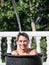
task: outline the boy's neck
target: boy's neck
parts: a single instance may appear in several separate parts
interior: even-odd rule
[[[20,52],[23,53],[28,53],[29,49],[20,49]]]

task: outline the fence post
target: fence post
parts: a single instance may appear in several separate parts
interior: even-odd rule
[[[29,39],[30,40],[29,44],[29,48],[31,48],[32,38],[32,36],[30,36]]]
[[[41,53],[40,42],[40,38],[42,37],[36,37],[36,39],[37,51],[39,53]]]
[[[7,37],[7,53],[10,53],[11,51],[11,37]]]

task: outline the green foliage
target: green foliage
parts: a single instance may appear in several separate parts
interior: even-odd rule
[[[40,45],[41,43],[41,48],[42,52],[41,52],[43,55],[43,60],[46,61],[47,57],[46,50],[47,46],[46,41],[46,37],[42,37],[40,41],[41,41]]]
[[[32,17],[34,20],[36,25],[36,30],[38,30],[38,31],[43,31],[43,30],[48,31],[49,30],[49,9],[48,8],[49,8],[49,6],[48,6],[49,3],[48,0],[46,0],[44,1],[44,0],[21,0],[22,3],[20,3],[20,1],[18,3],[19,3],[18,5],[18,10],[20,15],[20,20],[21,20],[21,23],[23,21],[22,25],[24,26],[23,28],[26,29],[25,27],[25,23],[24,22],[27,22],[28,25],[28,22],[30,22],[30,17]],[[31,2],[31,9],[29,5],[29,2]],[[28,27],[30,27],[30,30],[31,30],[30,24]],[[21,18],[22,18],[22,21]],[[29,30],[28,28],[27,29]],[[20,4],[22,4],[20,5]],[[27,20],[29,20],[27,21]],[[28,18],[29,18],[29,19]],[[23,19],[24,19],[24,20]],[[23,24],[24,24],[24,25]],[[27,26],[27,25],[26,25]]]
[[[32,41],[31,48],[34,49],[36,49],[36,42],[33,36]]]
[[[48,5],[49,4],[49,1],[48,0],[42,0],[38,3],[38,7],[36,7],[37,8],[37,11],[35,16],[36,23],[38,23],[36,24],[36,28],[37,30],[40,30],[42,31],[45,30],[45,31],[48,31],[49,30],[49,16],[48,15],[49,15],[49,9],[48,10],[49,6]],[[41,27],[38,27],[38,25]],[[37,25],[37,24],[39,24]]]
[[[36,30],[41,31],[39,30],[44,31],[42,30],[48,31],[49,29],[49,1],[47,0],[15,0],[16,2],[17,7],[20,19],[22,28],[22,30],[27,31],[31,31],[32,30],[31,25],[30,17],[32,17],[34,19],[36,27]],[[18,30],[18,25],[17,21],[13,7],[11,0],[8,0],[4,2],[2,6],[0,6],[0,31],[18,31],[19,29]],[[29,2],[31,2],[31,9],[29,3]],[[28,24],[29,24],[29,25],[28,26]]]
[[[1,59],[2,57],[2,62],[5,62],[5,56],[4,55],[7,51],[7,42],[6,38],[2,38],[1,42],[2,40],[1,47],[2,54]]]
[[[15,15],[11,2],[7,1],[3,3],[1,7],[0,5],[0,31],[13,31],[18,30],[18,27],[16,26],[18,26],[16,17],[15,16]]]

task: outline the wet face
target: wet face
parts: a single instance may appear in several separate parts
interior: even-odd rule
[[[19,36],[18,41],[17,39],[17,43],[21,49],[26,49],[28,46],[29,41],[26,37],[22,36]]]

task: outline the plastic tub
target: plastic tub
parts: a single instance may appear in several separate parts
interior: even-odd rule
[[[38,55],[27,55],[23,56],[25,55],[18,56],[14,56],[8,53],[7,55],[6,53],[6,65],[42,65],[42,61],[40,55],[36,54]]]

